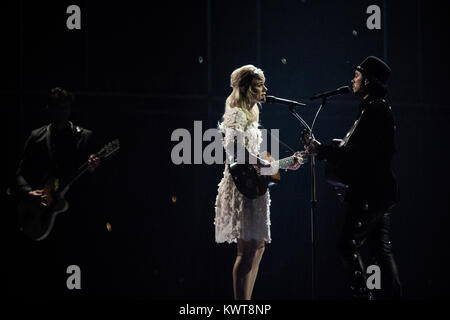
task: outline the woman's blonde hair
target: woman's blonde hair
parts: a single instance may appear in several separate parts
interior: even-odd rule
[[[241,108],[246,113],[248,121],[248,124],[259,121],[259,109],[256,104],[252,106],[251,103],[256,94],[257,94],[254,89],[254,85],[256,81],[266,81],[262,70],[252,65],[245,65],[233,71],[230,78],[230,85],[233,89],[232,93],[228,97],[226,101],[226,105],[232,108],[237,107]]]

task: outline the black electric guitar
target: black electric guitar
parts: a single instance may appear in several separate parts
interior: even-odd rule
[[[277,161],[271,156],[269,152],[262,152],[259,157],[271,163],[270,167],[261,167],[251,164],[239,164],[236,162],[230,164],[229,170],[237,189],[245,196],[250,199],[254,199],[265,194],[268,188],[274,185],[280,181],[280,173],[278,169],[284,169],[293,164],[298,160],[293,156],[281,159]]]
[[[30,199],[25,199],[20,202],[18,208],[18,216],[19,228],[25,235],[34,240],[39,241],[45,239],[50,233],[54,225],[57,214],[67,211],[69,207],[69,203],[65,200],[65,196],[71,185],[89,169],[88,161],[86,161],[65,184],[60,184],[58,177],[51,177],[47,179],[42,189],[46,192],[48,199],[45,207],[40,200]],[[95,156],[101,160],[109,157],[118,152],[120,148],[119,140],[117,139],[105,145]]]

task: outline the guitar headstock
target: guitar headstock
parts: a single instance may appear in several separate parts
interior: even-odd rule
[[[120,149],[120,144],[119,139],[116,139],[106,144],[96,155],[97,157],[102,159],[105,158],[109,157],[114,154],[118,152]]]

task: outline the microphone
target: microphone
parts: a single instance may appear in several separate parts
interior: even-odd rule
[[[271,103],[276,103],[291,106],[306,106],[306,104],[294,101],[276,97],[274,96],[266,96],[266,102]]]
[[[313,100],[321,98],[325,98],[336,95],[345,94],[349,93],[350,91],[350,90],[349,86],[343,86],[335,90],[326,92],[319,94],[316,95],[310,98],[310,100]]]

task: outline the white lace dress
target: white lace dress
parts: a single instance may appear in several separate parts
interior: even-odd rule
[[[268,190],[264,195],[254,199],[250,199],[241,194],[237,189],[229,172],[228,165],[225,165],[223,177],[218,186],[218,193],[215,204],[215,230],[216,242],[220,243],[225,242],[237,242],[237,239],[247,240],[263,240],[268,243],[271,243],[270,226],[270,195]],[[259,148],[262,141],[261,132],[256,121],[247,126],[247,117],[243,110],[237,107],[231,108],[227,106],[226,109],[223,122],[219,125],[219,129],[225,134],[223,144],[226,149],[233,145],[234,138],[236,135],[236,131],[242,133],[240,143],[246,147],[251,153],[256,155],[260,152]],[[233,157],[229,154],[231,161]]]

